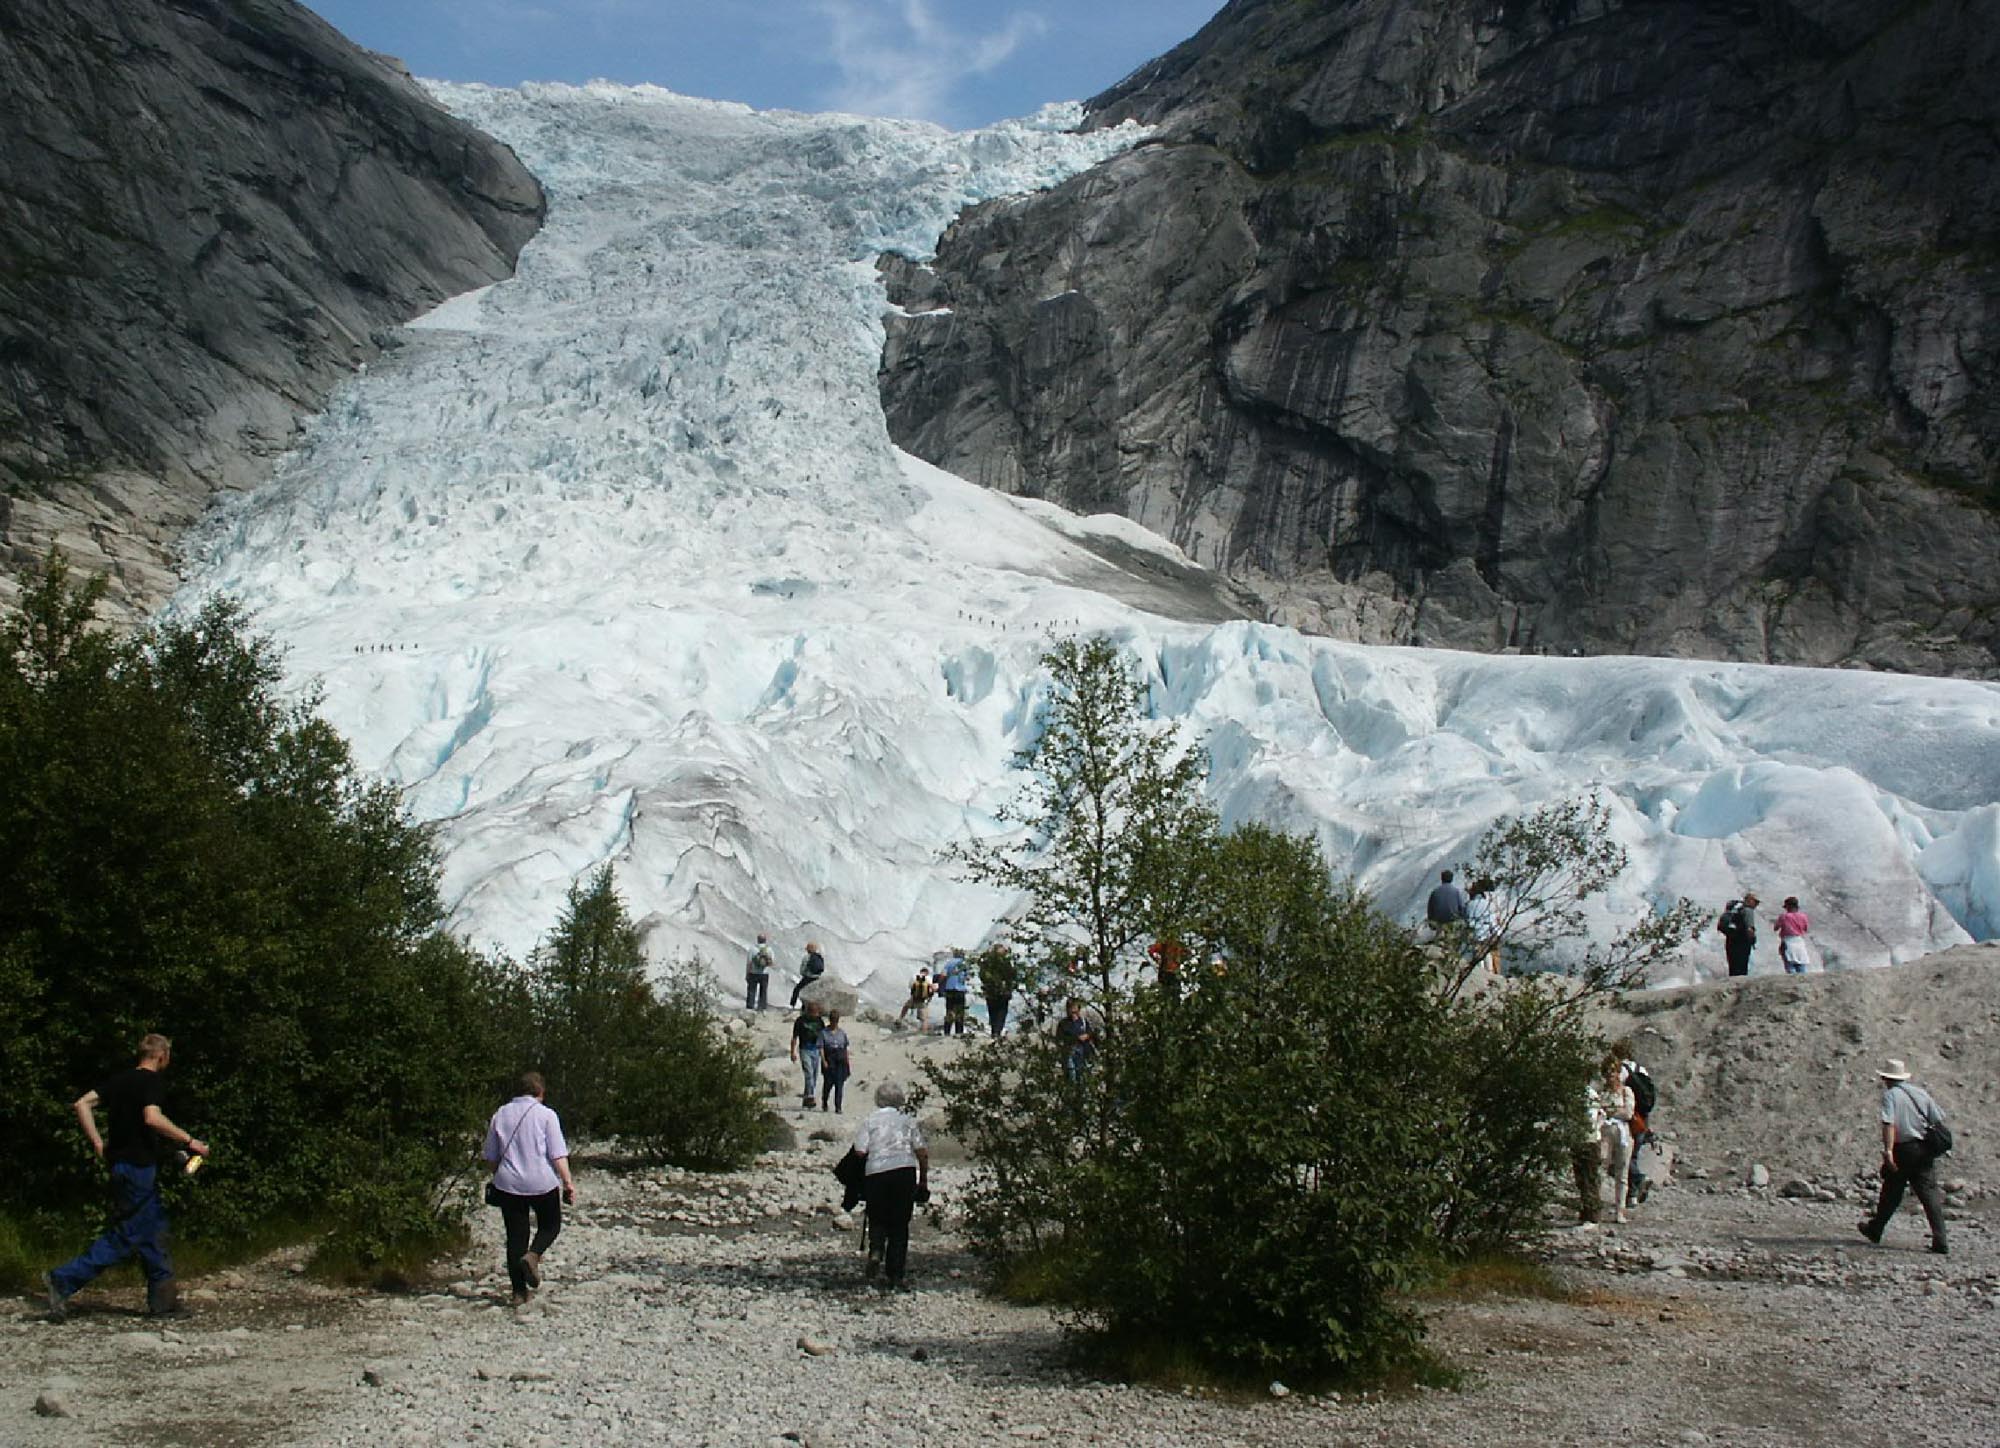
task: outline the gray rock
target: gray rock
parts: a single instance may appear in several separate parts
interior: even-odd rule
[[[38,1394],[33,1405],[34,1412],[39,1416],[53,1418],[73,1418],[75,1414],[67,1396],[58,1390],[45,1390]]]
[[[450,296],[504,277],[543,216],[542,191],[509,150],[442,111],[396,63],[360,50],[293,0],[181,0],[166,6],[112,0],[12,0],[0,10],[0,88],[10,126],[6,178],[8,223],[0,233],[0,605],[13,597],[15,573],[56,543],[87,571],[110,571],[112,611],[146,611],[173,586],[172,544],[215,489],[258,482],[305,412],[379,350],[376,335]]]
[[[1768,1168],[1763,1163],[1755,1163],[1749,1169],[1746,1175],[1746,1186],[1755,1189],[1764,1189],[1769,1187],[1771,1178]]]
[[[1777,1191],[1781,1197],[1797,1199],[1813,1199],[1819,1195],[1819,1191],[1811,1182],[1798,1178],[1788,1179]]]
[[[797,1348],[807,1356],[820,1357],[832,1355],[835,1349],[829,1342],[806,1334],[797,1340]]]
[[[908,450],[986,486],[1139,519],[1256,595],[1256,611],[1303,627],[1372,640],[1490,649],[1615,650],[1992,675],[2000,661],[1999,413],[2000,353],[1989,306],[2000,265],[1976,244],[2000,217],[2000,160],[1964,116],[1989,117],[2000,32],[1969,6],[1909,27],[1893,7],[1659,6],[1525,2],[1492,9],[1356,0],[1339,6],[1233,3],[1201,34],[1090,103],[1092,125],[1134,118],[1158,127],[1155,139],[1039,196],[976,207],[946,234],[933,265],[884,260],[892,301],[879,384],[893,439]],[[1209,618],[1243,606],[1225,587],[1184,587],[1175,612]],[[1631,55],[1674,57],[1632,78]]]

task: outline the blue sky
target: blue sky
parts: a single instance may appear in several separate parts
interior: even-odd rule
[[[1033,111],[1046,101],[1086,98],[1193,33],[1221,6],[1219,0],[939,0],[305,0],[308,5],[362,46],[400,56],[419,76],[510,85],[526,80],[651,82],[687,94],[772,107],[921,117],[961,128]]]

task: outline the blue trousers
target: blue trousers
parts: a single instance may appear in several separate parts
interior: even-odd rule
[[[803,1073],[803,1101],[808,1108],[814,1104],[818,1093],[821,1052],[818,1046],[809,1048],[801,1047],[799,1054],[799,1064]]]
[[[157,1168],[118,1163],[110,1167],[115,1203],[113,1223],[82,1254],[52,1271],[49,1277],[59,1293],[66,1298],[111,1267],[137,1256],[149,1286],[171,1280],[174,1274],[167,1247],[168,1219],[157,1185]]]

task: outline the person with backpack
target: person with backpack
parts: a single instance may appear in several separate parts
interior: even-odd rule
[[[1626,1195],[1628,1208],[1638,1206],[1649,1196],[1652,1182],[1642,1169],[1642,1149],[1657,1137],[1651,1125],[1657,1101],[1657,1087],[1649,1072],[1634,1059],[1623,1060],[1623,1079],[1633,1095],[1634,1112],[1629,1126],[1632,1142],[1630,1153]]]
[[[909,995],[899,1013],[897,1019],[898,1027],[913,1010],[917,1016],[920,1034],[928,1034],[928,1008],[936,989],[928,966],[920,967],[911,983]]]
[[[1018,971],[1007,944],[1003,941],[994,943],[978,959],[978,976],[981,991],[986,1004],[991,1035],[997,1039],[1003,1034],[1012,999],[1018,986]]]
[[[1717,921],[1717,929],[1725,938],[1725,953],[1727,973],[1730,977],[1748,976],[1757,938],[1755,910],[1760,898],[1753,892],[1747,892],[1740,900],[1730,900]]]
[[[763,1010],[767,1008],[769,977],[775,963],[774,955],[770,947],[768,933],[759,932],[757,942],[746,963],[746,1010]]]
[[[1427,921],[1435,928],[1441,928],[1465,920],[1469,906],[1469,898],[1463,888],[1454,883],[1454,871],[1447,869],[1440,873],[1440,883],[1429,895],[1426,908]]]
[[[802,992],[811,988],[825,972],[827,966],[817,941],[808,941],[800,967],[800,977],[791,993],[790,1006],[795,1009],[799,1004]]]
[[[1785,899],[1782,913],[1776,918],[1780,941],[1779,953],[1785,972],[1789,974],[1804,974],[1811,964],[1811,954],[1806,938],[1809,932],[1809,919],[1800,907],[1798,897],[1792,896]]]
[[[816,1105],[822,1054],[822,1038],[827,1026],[817,1002],[808,998],[794,1023],[790,1048],[790,1058],[801,1067],[803,1075],[802,1109],[810,1110]]]
[[[1904,1060],[1890,1058],[1877,1073],[1883,1088],[1878,1113],[1883,1149],[1880,1171],[1882,1183],[1875,1213],[1856,1224],[1860,1233],[1879,1246],[1885,1229],[1901,1205],[1906,1189],[1914,1191],[1927,1219],[1931,1234],[1929,1251],[1940,1256],[1948,1253],[1942,1194],[1937,1179],[1936,1162],[1953,1148],[1952,1136],[1934,1099],[1921,1087],[1914,1084]]]

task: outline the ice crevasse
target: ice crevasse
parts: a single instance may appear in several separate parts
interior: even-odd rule
[[[2000,689],[1984,683],[1645,659],[1534,659],[1353,646],[1246,621],[1211,624],[1125,558],[1149,552],[1192,576],[1173,548],[1120,519],[1076,519],[979,489],[894,450],[875,395],[885,303],[873,260],[884,249],[924,256],[960,208],[1057,183],[1140,139],[1134,129],[1073,135],[1074,107],[965,135],[918,123],[752,111],[642,87],[435,87],[445,105],[512,145],[549,190],[550,218],[511,280],[448,302],[403,332],[402,345],[343,388],[269,484],[216,510],[193,539],[182,604],[216,588],[239,595],[284,646],[293,679],[323,683],[327,716],[441,833],[448,898],[462,929],[520,953],[549,925],[571,880],[608,860],[658,956],[698,949],[727,976],[757,929],[793,950],[819,938],[835,973],[882,997],[937,946],[975,943],[1012,902],[956,877],[939,850],[995,828],[1046,687],[1036,662],[1052,636],[1104,631],[1132,649],[1158,713],[1185,721],[1209,746],[1212,796],[1228,821],[1258,819],[1318,836],[1332,861],[1404,914],[1495,817],[1586,792],[1604,797],[1633,860],[1601,922],[1674,899],[1801,895],[1831,966],[1886,964],[2000,928]]]

